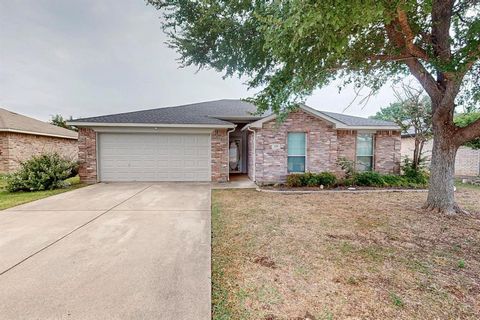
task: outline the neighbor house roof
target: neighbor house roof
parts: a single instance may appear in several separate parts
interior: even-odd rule
[[[79,126],[186,126],[220,127],[233,128],[235,125],[231,122],[244,121],[254,122],[248,126],[255,127],[255,125],[273,119],[277,116],[270,113],[256,114],[256,108],[253,104],[240,100],[234,100],[224,99],[172,107],[168,107],[145,110],[101,116],[78,119],[68,122],[71,124]],[[304,105],[299,106],[310,113],[322,118],[335,124],[337,128],[376,128],[380,127],[395,130],[400,129],[392,122],[350,116],[342,114],[329,112],[319,111]]]
[[[48,123],[22,115],[10,111],[2,108],[0,108],[0,132],[12,132],[36,135],[56,137],[71,139],[78,139],[78,133],[74,131],[52,125]]]

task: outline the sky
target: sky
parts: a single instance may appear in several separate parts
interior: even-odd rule
[[[249,90],[242,80],[235,78],[223,79],[223,74],[212,70],[198,70],[194,67],[180,68],[177,53],[165,44],[167,37],[162,33],[160,13],[142,0],[10,0],[0,2],[0,107],[45,121],[55,114],[75,118],[186,104],[208,100],[245,98],[254,95],[255,89]],[[310,106],[316,109],[341,113],[354,100],[355,94],[350,87],[339,94],[336,85],[331,85],[315,92],[306,102]],[[365,105],[352,104],[344,113],[359,116],[369,116],[395,100],[392,89],[387,86]]]

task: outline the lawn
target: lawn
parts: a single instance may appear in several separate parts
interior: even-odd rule
[[[480,188],[458,186],[457,201],[477,216],[450,218],[422,211],[421,207],[427,193],[326,194],[288,195],[257,192],[253,190],[213,190],[212,227],[212,261],[213,319],[449,319],[480,319]]]
[[[66,180],[72,185],[65,188],[53,190],[30,192],[15,192],[11,193],[6,190],[6,182],[4,176],[0,176],[0,210],[6,209],[12,207],[29,202],[61,193],[82,187],[84,184],[80,183],[79,177],[74,177]]]

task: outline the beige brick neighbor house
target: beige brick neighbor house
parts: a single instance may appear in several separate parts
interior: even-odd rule
[[[400,173],[400,128],[391,122],[355,117],[342,114],[321,111],[302,105],[282,122],[278,122],[273,114],[257,115],[255,105],[239,100],[218,100],[188,105],[139,111],[80,119],[69,122],[79,128],[79,145],[80,177],[84,182],[113,181],[228,181],[231,174],[247,174],[250,179],[258,183],[284,182],[288,173],[329,171],[338,174],[342,173],[337,160],[344,157],[354,162],[359,170],[372,170],[384,173]]]
[[[73,160],[77,160],[78,148],[78,134],[74,131],[62,128],[28,117],[0,108],[0,173],[9,173],[15,171],[19,166],[20,162],[27,160],[33,156],[48,152],[56,152],[65,157]]]
[[[463,146],[458,149],[455,161],[455,175],[458,177],[471,177],[480,176],[480,150],[476,150],[468,147]],[[401,150],[402,160],[406,157],[412,159],[415,143],[415,139],[413,135],[409,133],[404,133],[401,140],[402,142]],[[431,157],[433,146],[433,140],[431,139],[425,142],[422,152],[422,156],[425,157],[428,163]]]

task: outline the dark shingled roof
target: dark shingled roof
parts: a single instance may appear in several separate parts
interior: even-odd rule
[[[255,115],[256,107],[252,104],[241,100],[225,99],[172,107],[168,107],[145,110],[116,114],[85,118],[73,120],[72,122],[79,123],[83,122],[87,123],[127,123],[150,124],[193,124],[216,125],[231,125],[231,121],[240,118],[253,121],[260,119],[270,114],[269,111],[261,116]],[[356,117],[337,113],[322,111],[319,112],[340,122],[348,126],[396,126],[393,122]]]
[[[94,117],[78,119],[71,121],[74,122],[106,123],[133,123],[156,124],[195,124],[228,125],[232,123],[220,119],[237,118],[242,117],[254,120],[259,119],[263,116],[255,116],[256,108],[253,104],[239,100],[229,100],[225,99],[191,104],[181,106],[160,108]]]
[[[395,126],[397,125],[393,122],[381,120],[366,118],[359,117],[342,114],[332,112],[320,111],[319,112],[328,116],[332,118],[349,126]]]

